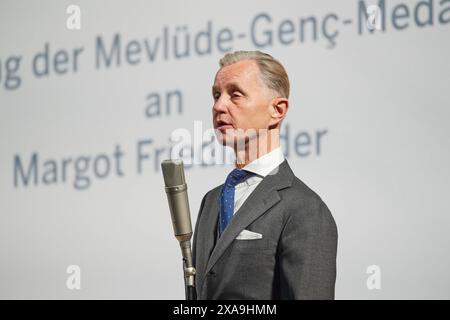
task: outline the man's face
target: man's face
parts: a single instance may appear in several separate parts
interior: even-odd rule
[[[213,113],[213,122],[214,128],[221,132],[218,136],[221,143],[226,144],[228,137],[234,137],[236,142],[236,129],[241,129],[248,132],[253,131],[247,129],[268,129],[271,118],[271,104],[274,92],[267,88],[261,79],[259,69],[255,61],[251,60],[243,60],[236,63],[223,67],[217,72],[212,90],[214,100]]]

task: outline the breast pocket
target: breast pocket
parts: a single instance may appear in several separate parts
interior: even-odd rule
[[[269,240],[264,238],[256,239],[240,239],[236,238],[233,242],[233,249],[232,251],[236,253],[241,254],[251,255],[261,253],[269,253],[273,251],[272,247],[268,241]]]

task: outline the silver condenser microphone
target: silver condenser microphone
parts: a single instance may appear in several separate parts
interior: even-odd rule
[[[186,295],[186,300],[196,300],[195,283],[195,269],[193,265],[191,244],[192,228],[186,184],[184,172],[184,168],[182,160],[175,159],[173,160],[164,160],[161,164],[165,185],[165,190],[167,195],[175,237],[179,241],[182,253]]]

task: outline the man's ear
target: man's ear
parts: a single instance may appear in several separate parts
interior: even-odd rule
[[[289,104],[288,99],[286,98],[282,98],[278,97],[280,98],[274,98],[272,101],[270,108],[270,113],[271,119],[269,123],[269,128],[274,128],[278,126],[285,117],[288,110]]]

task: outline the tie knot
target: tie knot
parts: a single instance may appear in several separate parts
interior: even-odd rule
[[[234,187],[239,183],[247,178],[252,175],[252,173],[246,170],[234,169],[228,176],[226,182],[226,186],[233,187]]]

